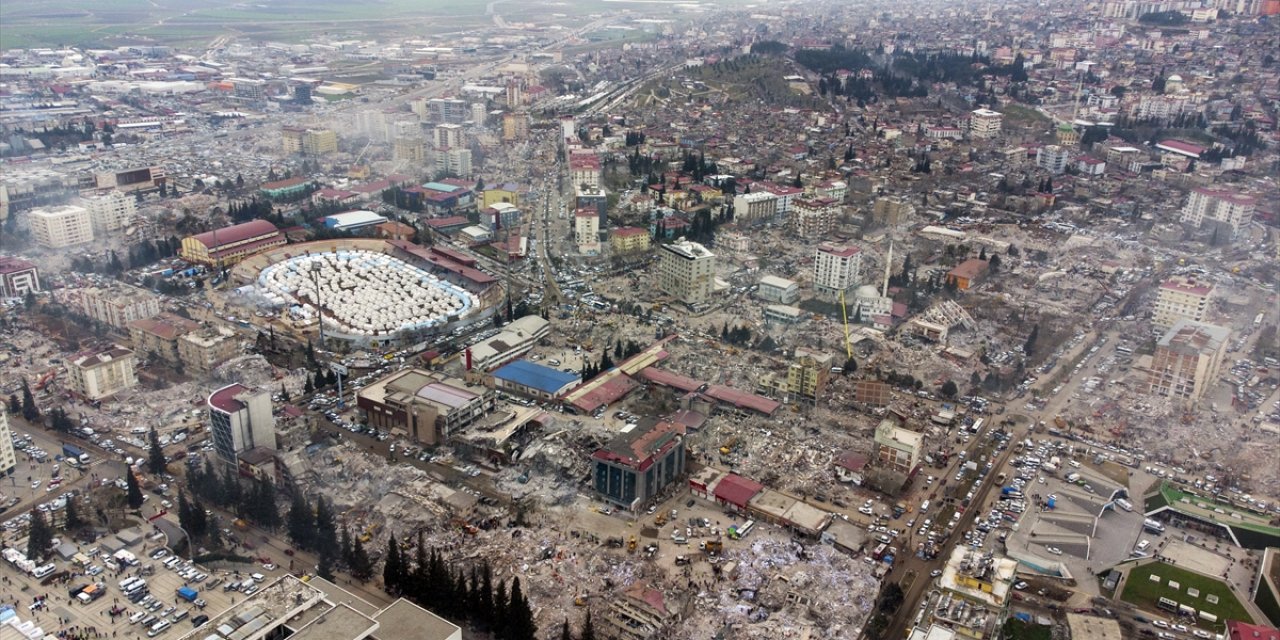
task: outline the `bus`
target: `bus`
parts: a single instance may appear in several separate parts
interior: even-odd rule
[[[1159,608],[1176,613],[1178,612],[1179,606],[1177,602],[1165,597],[1159,597],[1157,604]]]
[[[755,525],[754,520],[747,520],[741,527],[731,526],[728,530],[728,534],[730,538],[735,540],[745,538],[751,532]]]
[[[970,428],[971,433],[976,434],[980,432],[984,424],[985,418],[979,418],[973,422]]]

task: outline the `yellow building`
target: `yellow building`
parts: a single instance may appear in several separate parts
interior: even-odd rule
[[[232,265],[249,256],[286,244],[287,240],[272,223],[262,220],[254,220],[244,223],[184,238],[179,255],[185,260],[202,264],[227,266]]]
[[[647,230],[636,227],[621,227],[611,230],[610,239],[612,249],[615,254],[623,254],[641,252],[649,249],[651,240],[650,234]]]
[[[829,354],[819,352],[802,347],[797,347],[795,354],[795,361],[788,367],[787,384],[788,392],[794,397],[805,400],[810,403],[814,403],[824,390],[830,375],[830,371],[833,364],[833,357]]]
[[[332,130],[324,129],[307,129],[296,127],[283,127],[282,132],[282,151],[287,155],[299,154],[308,155],[321,155],[337,151],[337,136]]]
[[[302,153],[306,155],[322,155],[335,152],[337,151],[337,138],[335,133],[331,130],[324,129],[322,130],[307,130],[302,137]]]
[[[528,113],[507,113],[503,115],[503,135],[502,137],[504,141],[513,141],[524,140],[528,138],[530,125]]]
[[[521,193],[514,185],[503,185],[501,186],[487,189],[482,192],[482,208],[489,207],[499,203],[507,203],[520,207]]]

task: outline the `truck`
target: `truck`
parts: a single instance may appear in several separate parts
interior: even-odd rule
[[[69,461],[74,459],[80,464],[88,464],[90,461],[90,456],[77,446],[72,444],[64,443],[62,449],[64,457]]]
[[[104,596],[106,592],[106,586],[102,583],[96,583],[86,587],[75,596],[82,604],[88,604]]]
[[[188,602],[194,602],[198,596],[198,592],[194,589],[188,586],[184,586],[176,590],[176,595]]]

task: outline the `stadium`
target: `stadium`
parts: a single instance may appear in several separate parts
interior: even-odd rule
[[[355,346],[397,345],[425,340],[491,315],[502,293],[496,278],[476,268],[475,259],[450,249],[424,248],[407,242],[358,239],[289,244],[255,256],[236,265],[230,278],[239,285],[237,300],[256,309],[253,320],[301,335],[318,334],[317,319],[322,319],[326,342],[345,342]]]

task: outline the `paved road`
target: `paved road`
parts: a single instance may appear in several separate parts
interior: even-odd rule
[[[912,549],[902,549],[897,563],[885,579],[886,583],[900,581],[914,573],[914,579],[904,591],[904,602],[886,629],[883,638],[900,638],[905,637],[918,610],[919,604],[933,584],[930,572],[943,567],[958,542],[963,543],[962,532],[969,529],[978,515],[986,513],[987,502],[995,485],[994,478],[998,470],[1006,464],[1015,449],[1010,445],[993,464],[991,471],[985,476],[979,489],[948,540],[933,560],[924,560],[915,555]],[[973,439],[971,448],[978,448],[988,436],[989,429],[984,429],[984,433]],[[1018,430],[1014,430],[1014,440],[1023,435]]]

